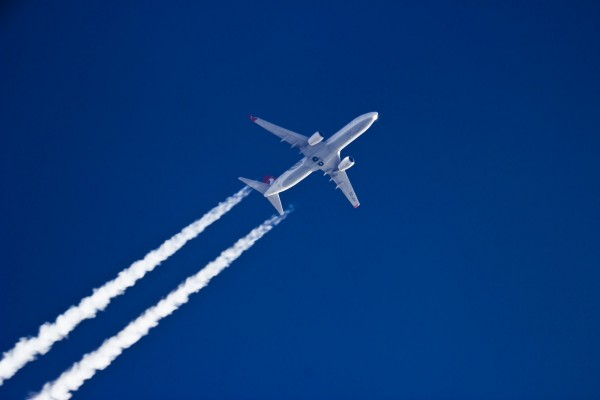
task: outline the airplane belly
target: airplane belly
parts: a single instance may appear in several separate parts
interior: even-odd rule
[[[308,166],[304,166],[291,171],[290,171],[280,178],[281,180],[281,184],[282,188],[287,189],[295,185],[312,173],[314,170]]]
[[[370,121],[365,123],[365,122],[357,124],[353,128],[340,138],[339,145],[345,147],[357,138],[363,133],[367,130],[370,125]]]
[[[370,113],[359,117],[350,123],[337,133],[326,143],[338,151],[345,147],[366,131],[377,118],[377,113]]]

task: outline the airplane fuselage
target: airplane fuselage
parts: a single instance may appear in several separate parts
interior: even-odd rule
[[[275,180],[264,194],[265,197],[284,191],[294,186],[304,179],[316,170],[321,170],[326,173],[330,173],[337,170],[340,159],[339,153],[345,147],[365,132],[373,123],[378,117],[378,112],[372,112],[360,116],[354,119],[326,141],[324,141],[308,147],[304,150],[305,157],[285,172]]]

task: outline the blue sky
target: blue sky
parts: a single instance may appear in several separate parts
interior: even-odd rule
[[[489,2],[474,4],[451,2],[238,3],[166,2],[22,2],[5,5],[1,12],[0,165],[0,252],[0,351],[6,351],[22,336],[34,334],[41,323],[50,320],[241,187],[238,176],[279,175],[300,157],[246,118],[251,113],[308,136],[319,129],[327,138],[360,113],[379,111],[379,121],[342,153],[357,159],[349,175],[362,204],[357,210],[318,173],[280,196],[285,206],[293,204],[297,210],[188,303],[76,392],[79,398],[205,398],[209,399],[360,398],[600,398],[600,293],[600,188],[600,103],[599,8],[594,2]],[[91,320],[0,387],[0,398],[25,398],[95,348],[272,213],[272,206],[254,194]]]

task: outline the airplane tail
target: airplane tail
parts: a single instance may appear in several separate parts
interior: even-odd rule
[[[264,195],[264,193],[269,189],[269,184],[262,182],[256,181],[241,177],[239,177],[239,180]],[[275,208],[281,216],[283,213],[283,209],[279,194],[274,194],[266,197]]]

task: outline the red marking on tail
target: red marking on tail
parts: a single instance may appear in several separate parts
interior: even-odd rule
[[[267,185],[271,185],[276,179],[276,177],[267,175],[263,177],[263,182],[269,184]]]
[[[251,121],[255,122],[257,119],[257,117],[250,115],[249,117]]]

